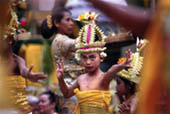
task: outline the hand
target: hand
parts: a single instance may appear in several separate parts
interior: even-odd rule
[[[59,79],[64,78],[64,65],[63,61],[58,61],[57,60],[56,65],[57,71],[56,69],[57,76]]]
[[[28,32],[26,30],[22,28],[23,29],[19,29],[18,32],[20,34]]]
[[[142,46],[142,43],[140,39],[136,47],[139,48]]]
[[[38,80],[45,79],[48,77],[46,74],[42,73],[35,73],[31,72],[33,67],[33,66],[32,64],[28,70],[27,75],[27,77],[28,79],[33,82],[38,82]]]
[[[130,49],[127,51],[126,52],[126,61],[125,62],[121,64],[123,68],[132,68],[130,64],[131,60],[131,55],[132,53]]]
[[[118,108],[119,108],[119,113],[122,114],[130,114],[130,105],[128,105],[124,102],[125,103],[120,104]]]

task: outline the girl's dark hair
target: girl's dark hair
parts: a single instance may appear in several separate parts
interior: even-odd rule
[[[131,94],[135,94],[136,90],[136,84],[135,83],[128,80],[119,76],[116,76],[116,81],[118,77],[119,78],[125,83],[125,86],[129,86],[130,88],[130,92]]]
[[[48,95],[49,97],[50,103],[56,103],[55,110],[57,112],[61,111],[60,110],[59,105],[59,96],[58,96],[51,91],[47,91],[41,94],[42,95]]]
[[[44,38],[51,38],[49,37],[53,36],[53,34],[57,32],[57,28],[54,24],[54,21],[59,22],[60,22],[63,17],[64,17],[64,13],[67,12],[71,14],[71,13],[68,9],[64,8],[59,8],[61,9],[54,9],[51,16],[52,16],[52,25],[53,25],[51,29],[50,30],[47,23],[47,19],[46,19],[42,22],[41,29],[41,33]]]

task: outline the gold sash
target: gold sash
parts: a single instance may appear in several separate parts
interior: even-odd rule
[[[8,97],[9,101],[8,108],[12,108],[23,112],[25,113],[29,113],[30,111],[30,107],[26,97],[26,92],[25,90],[26,86],[26,82],[25,78],[24,78],[21,76],[7,76],[7,79],[5,80],[7,84],[8,85],[6,85],[9,91],[8,93],[9,97],[9,99]]]
[[[109,114],[109,107],[111,99],[111,95],[109,91],[93,90],[84,91],[80,91],[77,89],[74,90],[74,91],[76,94],[78,100],[78,104],[76,110],[76,114]]]

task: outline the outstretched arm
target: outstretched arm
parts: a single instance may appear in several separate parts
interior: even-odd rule
[[[64,80],[64,66],[63,62],[56,61],[58,62],[56,62],[57,66],[57,76],[59,81],[59,85],[62,92],[65,98],[68,98],[74,95],[74,89],[79,87],[78,84],[77,80],[71,87],[69,87],[67,86]]]
[[[128,50],[126,53],[126,61],[120,64],[113,65],[105,74],[105,81],[109,82],[114,78],[114,74],[115,75],[120,71],[123,69],[127,68],[131,68],[130,64],[131,60],[131,50]]]
[[[111,34],[106,37],[108,38],[105,38],[105,40],[106,44],[113,43],[121,42],[130,40],[134,40],[132,36],[131,32],[123,32],[116,35],[113,35]]]
[[[109,17],[113,20],[114,20],[127,29],[131,30],[131,31],[137,35],[143,36],[152,20],[152,14],[150,10],[148,9],[142,9],[132,6],[125,6],[108,2],[107,2],[103,0],[86,0],[90,2],[94,5],[94,6],[100,10]]]
[[[20,73],[23,77],[27,78],[31,81],[36,82],[39,80],[44,79],[46,79],[48,76],[43,73],[34,73],[31,71],[33,67],[33,66],[32,64],[29,69],[28,67],[27,69],[24,59],[18,56],[15,57],[17,57],[17,61],[19,66]]]

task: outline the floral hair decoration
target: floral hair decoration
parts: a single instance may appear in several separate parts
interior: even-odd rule
[[[14,11],[17,4],[21,4],[19,3],[24,2],[24,0],[9,0],[10,6],[10,13],[11,17],[9,23],[5,28],[4,33],[4,37],[3,38],[4,40],[8,38],[10,35],[10,38],[14,38],[15,39],[17,35],[16,36],[16,31],[19,26],[18,18],[15,11]]]
[[[141,52],[144,47],[145,47],[148,42],[148,40],[141,40],[137,39],[137,52],[131,54],[131,56],[132,60],[130,64],[132,67],[133,68],[130,68],[127,70],[124,69],[117,73],[118,75],[119,76],[128,80],[135,83],[139,83],[140,79],[140,75],[142,70],[144,57],[141,56]],[[126,61],[126,58],[120,58],[118,62],[118,64],[120,64]]]
[[[106,37],[102,31],[95,23],[96,17],[97,19],[97,14],[93,12],[88,12],[86,13],[85,13],[79,16],[79,20],[81,21],[85,21],[86,23],[81,29],[78,35],[77,40],[76,49],[77,49],[76,53],[76,57],[79,61],[80,57],[81,52],[82,53],[95,52],[100,52],[100,56],[102,57],[106,57],[106,53],[105,55],[104,51],[106,48],[105,46],[104,48],[105,42],[104,40],[105,38]]]

